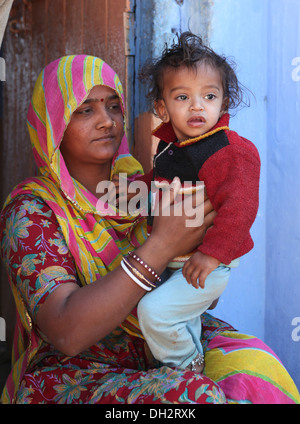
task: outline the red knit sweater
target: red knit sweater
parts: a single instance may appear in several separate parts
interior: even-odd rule
[[[229,115],[225,113],[211,131],[197,138],[188,140],[181,143],[177,142],[176,136],[170,123],[163,124],[154,131],[154,135],[160,138],[155,163],[155,167],[151,173],[144,177],[144,181],[149,181],[152,176],[157,180],[166,180],[171,181],[176,176],[180,177],[182,182],[187,181],[193,182],[200,181],[204,182],[208,196],[217,214],[213,227],[208,230],[202,244],[198,247],[199,251],[216,258],[225,264],[229,264],[232,260],[245,254],[253,248],[253,241],[250,234],[250,229],[255,219],[258,210],[259,196],[260,159],[256,147],[249,141],[228,128],[229,120]],[[171,142],[170,146],[166,150],[166,146]],[[163,153],[158,155],[165,149]]]

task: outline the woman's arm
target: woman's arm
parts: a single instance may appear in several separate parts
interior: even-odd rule
[[[46,336],[49,341],[59,350],[68,355],[73,356],[96,343],[123,322],[145,293],[143,289],[130,279],[120,266],[107,275],[89,285],[81,287],[73,283],[65,283],[51,294],[40,308],[37,314],[37,325]],[[152,234],[144,244],[136,250],[137,254],[158,273],[162,273],[168,263],[173,257],[184,253],[196,247],[204,236],[206,230],[212,223],[215,215],[209,201],[205,201],[205,222],[201,228],[193,228],[185,227],[186,216],[174,216],[174,210],[170,209],[171,216],[157,216],[154,221]],[[175,187],[171,195],[171,202],[180,188],[180,184]],[[145,274],[145,269],[141,266],[139,270]]]

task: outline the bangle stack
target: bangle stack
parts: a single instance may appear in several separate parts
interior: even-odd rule
[[[136,268],[132,264],[128,258],[129,257],[124,257],[121,262],[121,266],[126,273],[132,280],[146,291],[150,291],[154,288],[156,288],[156,284],[150,280]],[[129,252],[128,256],[129,255],[142,265],[143,265],[146,270],[158,281],[160,282],[161,280],[157,273],[153,270],[140,258],[133,252]]]
[[[161,282],[161,279],[157,273],[148,265],[140,258],[133,252],[131,251],[129,251],[128,254],[130,256],[136,260],[138,262],[145,267],[145,269],[153,275],[158,282]]]

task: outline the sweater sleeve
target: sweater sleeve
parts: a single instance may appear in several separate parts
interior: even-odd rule
[[[259,156],[254,145],[249,146],[240,144],[230,144],[217,152],[208,159],[202,167],[198,175],[200,180],[204,181],[208,195],[217,214],[212,227],[208,230],[201,246],[197,249],[205,254],[212,256],[218,259],[223,263],[228,264],[234,259],[246,253],[253,247],[253,242],[250,235],[250,229],[255,219],[257,213],[259,201],[259,189],[260,161]]]

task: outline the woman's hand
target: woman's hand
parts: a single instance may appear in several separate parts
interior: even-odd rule
[[[184,196],[182,201],[177,201],[181,185],[180,180],[176,177],[170,185],[169,190],[165,191],[159,204],[156,209],[152,231],[148,241],[156,243],[158,249],[169,252],[170,258],[190,252],[202,242],[207,230],[213,223],[216,214],[211,204],[204,191],[202,195],[198,192],[188,196]]]
[[[136,193],[131,193],[128,187],[130,185],[130,181],[122,175],[114,174],[112,177],[111,181],[113,184],[113,186],[110,192],[109,201],[113,203],[115,200],[115,196],[116,198],[116,202],[117,206],[125,202],[125,206],[127,206],[127,204],[132,198],[136,196]],[[127,207],[126,210],[127,212]]]

